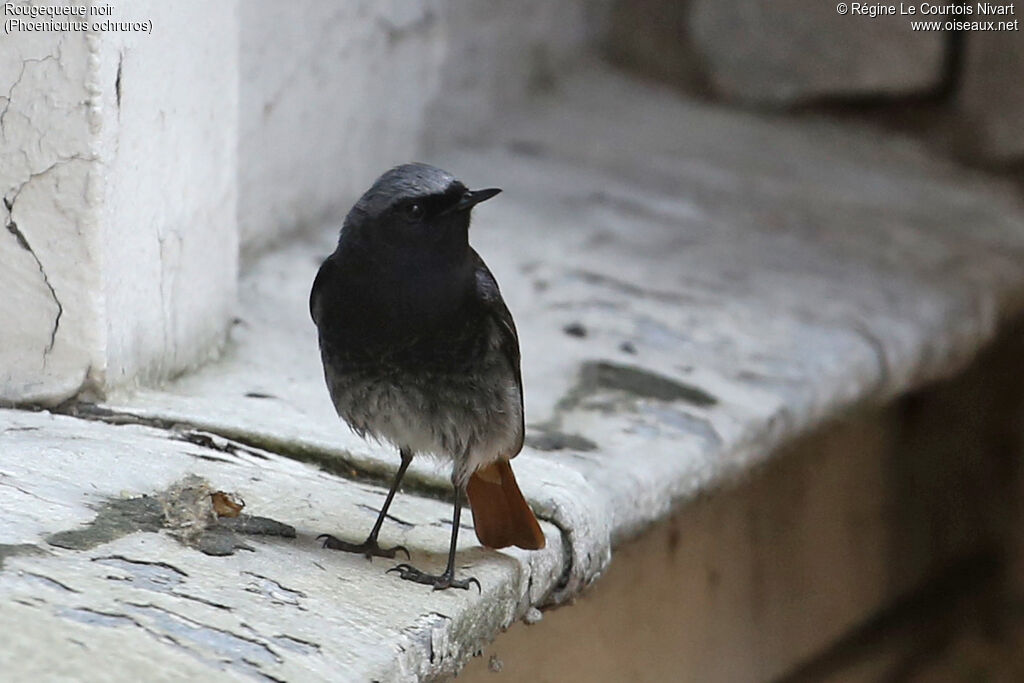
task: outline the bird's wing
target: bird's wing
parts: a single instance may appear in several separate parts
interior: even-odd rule
[[[508,457],[513,457],[521,450],[524,438],[525,428],[519,342],[514,321],[502,297],[496,280],[482,259],[474,250],[475,266],[476,292],[478,302],[482,305],[487,316],[492,320],[499,335],[498,348],[502,355],[507,361],[515,381],[519,399],[520,415],[517,444],[514,450]]]
[[[314,322],[319,327],[321,323],[322,309],[323,304],[322,299],[322,295],[325,287],[327,287],[334,271],[334,261],[333,255],[325,260],[319,269],[311,289],[309,303],[310,314]]]

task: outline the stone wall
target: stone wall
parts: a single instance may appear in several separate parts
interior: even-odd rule
[[[942,120],[942,132],[934,137],[942,147],[968,161],[1000,165],[1024,160],[1024,37],[1020,33],[1021,8],[999,4],[1005,14],[982,15],[978,3],[964,3],[970,14],[938,15],[926,12],[926,3],[898,3],[894,14],[879,14],[866,3],[825,3],[809,0],[615,0],[606,49],[612,60],[690,90],[747,107],[782,109],[819,104],[890,104],[895,117],[904,103],[929,103]],[[960,30],[950,22],[994,21],[993,30]],[[939,22],[938,29],[915,30],[912,21]],[[916,15],[900,15],[900,6],[916,8]],[[920,124],[922,134],[934,126]]]
[[[961,118],[962,126],[961,137],[968,150],[975,151],[986,158],[1002,162],[1024,159],[1024,36],[1019,32],[1004,32],[992,34],[971,34],[963,45],[963,66],[956,95],[957,112]]]

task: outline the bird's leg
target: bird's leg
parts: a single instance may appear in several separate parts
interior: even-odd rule
[[[378,543],[378,535],[396,492],[413,457],[412,452],[405,449],[400,450],[401,463],[375,523],[367,539],[361,544],[348,543],[328,534],[318,535],[318,540],[323,540],[323,547],[331,549],[364,554],[369,560],[374,556],[389,558],[395,558],[397,551],[403,551],[409,559],[408,550],[403,546],[397,546],[389,548],[381,548]]]
[[[450,588],[468,589],[471,584],[476,584],[478,591],[482,589],[479,582],[476,578],[454,579],[454,569],[457,540],[460,527],[460,520],[462,504],[464,493],[463,487],[456,484],[453,521],[447,567],[441,575],[433,575],[423,572],[408,564],[403,563],[392,568],[387,572],[398,572],[401,579],[432,586],[435,591]]]

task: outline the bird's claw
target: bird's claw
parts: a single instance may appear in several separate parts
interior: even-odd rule
[[[363,554],[368,560],[375,556],[391,559],[395,558],[398,551],[405,552],[407,559],[411,558],[409,552],[404,546],[399,545],[389,548],[381,548],[375,539],[368,539],[362,543],[355,544],[343,541],[329,534],[322,534],[316,538],[322,542],[322,547],[334,550]]]
[[[401,579],[432,586],[433,590],[443,590],[449,588],[456,588],[467,590],[472,583],[477,586],[478,592],[482,593],[481,583],[473,576],[466,579],[455,579],[453,575],[447,571],[440,575],[427,574],[406,563],[402,563],[387,570],[386,573],[397,572]]]

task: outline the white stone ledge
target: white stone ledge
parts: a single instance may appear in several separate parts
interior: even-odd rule
[[[528,446],[514,464],[525,493],[544,520],[550,548],[540,553],[483,553],[465,533],[459,556],[484,583],[484,599],[461,593],[437,596],[381,575],[384,566],[317,550],[308,537],[326,530],[361,538],[372,514],[350,517],[346,504],[378,500],[381,490],[336,479],[276,457],[263,462],[239,468],[168,454],[177,469],[160,480],[133,468],[130,490],[144,492],[191,470],[244,492],[252,510],[300,527],[300,541],[261,544],[256,554],[217,560],[216,581],[238,584],[239,562],[291,565],[315,561],[336,571],[296,573],[293,584],[309,596],[336,590],[336,578],[353,576],[352,592],[329,599],[313,625],[338,633],[332,662],[368,678],[378,675],[432,676],[455,670],[472,649],[530,606],[568,601],[606,568],[614,546],[697,496],[720,488],[764,459],[777,445],[860,403],[878,403],[962,368],[1024,304],[1024,211],[1008,191],[941,162],[902,140],[824,122],[775,122],[680,101],[665,93],[603,74],[566,82],[555,99],[506,117],[491,147],[433,156],[470,184],[503,186],[505,194],[478,210],[471,239],[495,272],[521,332],[529,444],[565,442],[559,451]],[[335,240],[333,226],[316,243],[293,243],[257,262],[242,280],[240,319],[223,360],[162,389],[112,397],[105,410],[196,426],[274,451],[333,460],[333,469],[382,475],[397,462],[390,449],[364,444],[339,423],[327,398],[306,301],[316,268]],[[397,498],[393,514],[413,522],[445,516],[446,505],[407,493]],[[119,553],[144,549],[157,559],[178,546],[142,534],[116,541]],[[429,463],[414,463],[411,487],[444,489],[448,477]],[[408,531],[418,552],[443,552],[443,528]],[[350,614],[373,615],[391,629],[362,631]],[[76,562],[72,554],[55,559],[20,556],[11,563]],[[78,501],[61,523],[86,519]],[[421,646],[409,652],[407,633],[419,634]],[[429,661],[429,637],[435,650],[452,654]],[[138,428],[89,425],[97,431]],[[79,488],[63,489],[76,502]]]
[[[100,660],[107,680],[173,680],[220,671],[234,678],[249,679],[263,675],[280,680],[410,680],[456,669],[496,633],[520,617],[561,574],[563,557],[557,530],[545,523],[550,546],[542,552],[495,554],[475,548],[471,527],[462,532],[458,569],[479,579],[483,590],[436,592],[383,573],[396,562],[324,551],[314,537],[325,531],[353,537],[367,532],[384,493],[375,487],[343,481],[294,460],[254,449],[227,452],[180,440],[180,433],[132,425],[115,426],[42,413],[0,411],[0,506],[6,513],[0,532],[0,622],[6,635],[0,651],[0,668],[20,681],[36,675],[49,679],[61,672],[97,672]],[[235,493],[246,502],[245,512],[294,525],[298,538],[238,536],[250,548],[226,557],[209,556],[175,539],[170,533],[121,532],[108,542],[72,551],[45,542],[55,532],[89,528],[105,503],[158,494],[190,474],[204,478],[213,489]],[[392,513],[409,524],[390,523],[381,535],[383,543],[407,545],[418,565],[441,568],[450,531],[450,505],[433,500],[404,495]]]

